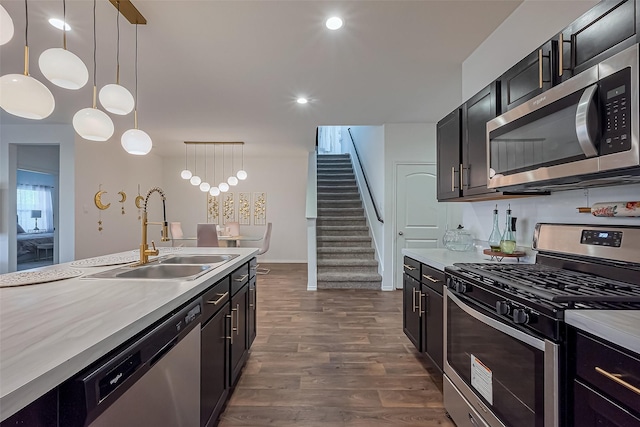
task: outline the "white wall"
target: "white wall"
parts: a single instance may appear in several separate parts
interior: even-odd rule
[[[542,1],[528,0],[522,4],[463,63],[463,100],[471,96],[510,67],[589,9],[597,2],[593,0],[575,1]],[[577,213],[576,207],[589,206],[597,202],[637,200],[640,193],[640,185],[631,185],[559,192],[546,196],[498,201],[501,231],[503,231],[507,205],[511,203],[512,215],[518,217],[517,232],[517,244],[529,248],[536,222],[555,222],[601,224],[631,224],[640,225],[640,220],[632,218],[596,218],[590,215]],[[492,223],[492,210],[497,202],[486,202],[463,203],[463,224],[478,240],[486,241],[491,231]],[[552,6],[553,13],[548,12]]]
[[[114,137],[107,142],[91,142],[76,136],[76,168],[75,199],[76,259],[80,259],[128,250],[134,250],[139,248],[141,236],[141,227],[135,202],[139,186],[143,197],[150,188],[163,185],[163,166],[161,158],[152,152],[145,156],[134,156],[127,153],[122,148],[118,137]],[[162,217],[160,198],[154,193],[149,202],[149,221],[160,221]],[[94,205],[94,196],[101,186],[102,190],[107,191],[102,198],[103,204],[112,203],[108,209],[101,211]],[[160,239],[158,226],[149,226],[149,242],[152,238],[158,243]],[[124,191],[128,197],[124,203],[125,215],[121,213],[122,205],[118,191]],[[103,232],[98,231],[98,218],[102,219]]]
[[[528,54],[533,51],[592,7],[598,0],[561,1],[539,0],[525,0],[469,57],[462,63],[462,96],[461,103],[464,102],[490,83]]]
[[[16,223],[15,219],[16,203],[16,185],[17,145],[59,145],[60,149],[59,199],[60,213],[58,221],[58,254],[60,263],[74,260],[75,235],[76,231],[75,226],[74,192],[75,174],[74,131],[70,125],[46,125],[40,124],[18,125],[9,125],[3,124],[0,128],[0,274],[16,270]]]
[[[305,209],[306,203],[308,152],[297,152],[289,155],[280,155],[272,157],[248,157],[245,152],[244,167],[248,174],[247,180],[241,182],[230,191],[236,193],[236,213],[237,211],[237,192],[267,192],[267,222],[273,222],[272,235],[268,252],[260,258],[261,262],[283,262],[305,263],[307,259],[307,235]],[[164,158],[162,169],[163,173],[163,185],[167,198],[167,220],[181,222],[183,231],[186,237],[195,237],[197,224],[207,222],[206,195],[187,181],[180,178],[180,172],[184,167],[184,157]],[[264,225],[253,225],[253,216],[250,225],[241,225],[241,234],[261,236],[264,232]],[[243,247],[259,247],[262,242],[244,242]],[[221,180],[221,163],[218,157],[217,183]],[[203,159],[198,162],[199,176],[204,177],[199,169],[204,167]],[[227,155],[226,172],[230,174],[230,167]],[[212,163],[209,159],[208,172],[212,172]],[[209,177],[209,183],[215,181]]]

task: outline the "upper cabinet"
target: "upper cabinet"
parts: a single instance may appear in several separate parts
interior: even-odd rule
[[[498,87],[496,83],[492,83],[470,99],[463,105],[462,126],[462,161],[461,180],[462,196],[472,196],[480,194],[495,193],[495,190],[487,188],[487,159],[486,126],[487,122],[497,117],[499,108],[499,98]]]
[[[630,46],[637,42],[638,8],[634,0],[614,1],[604,1],[596,5],[566,28],[553,40],[557,47],[557,53],[558,61],[554,71],[554,77],[558,83],[566,80],[603,60],[608,57]]]
[[[461,109],[457,108],[437,123],[437,196],[438,200],[446,200],[460,197],[459,175],[461,160]]]
[[[498,86],[502,94],[501,98],[502,102],[501,114],[540,94],[544,91],[552,87],[553,83],[554,56],[552,50],[553,43],[549,41],[519,62],[503,74],[498,80]]]

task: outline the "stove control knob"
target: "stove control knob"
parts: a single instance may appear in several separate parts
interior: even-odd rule
[[[459,280],[456,280],[455,283],[455,291],[459,293],[464,293],[467,291],[467,287],[465,283]]]
[[[513,321],[517,324],[526,324],[530,321],[528,312],[524,309],[514,309],[513,312]]]
[[[501,315],[509,315],[511,312],[511,306],[509,302],[507,301],[497,301],[496,304],[496,312]]]

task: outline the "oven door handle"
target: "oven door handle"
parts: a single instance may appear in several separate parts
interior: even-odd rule
[[[594,99],[598,86],[597,84],[593,84],[585,89],[579,101],[575,118],[576,133],[580,147],[587,158],[598,156],[598,151],[595,142],[595,137],[594,135],[596,126],[590,127],[590,115],[595,112]]]
[[[447,292],[447,297],[451,299],[457,306],[471,316],[483,323],[517,340],[525,343],[539,350],[544,351],[545,349],[545,342],[528,334],[509,326],[471,308],[457,297],[449,290]]]

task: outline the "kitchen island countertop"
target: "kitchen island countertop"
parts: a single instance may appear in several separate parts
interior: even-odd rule
[[[180,251],[180,255],[193,254],[237,254],[237,257],[190,281],[145,279],[146,280],[84,278],[83,276],[111,269],[119,266],[82,268],[82,277],[26,286],[0,288],[0,421],[4,420],[158,321],[175,309],[192,300],[212,285],[255,256],[258,248],[202,248],[188,247]],[[68,263],[46,268],[74,268]],[[124,252],[115,256],[132,253]]]
[[[402,254],[434,268],[443,271],[446,266],[450,266],[456,263],[467,263],[492,262],[489,256],[477,251],[468,251],[464,252],[452,251],[445,248],[421,249],[414,249],[406,248],[402,250]],[[520,258],[520,263],[533,263],[533,256],[530,255],[525,257]],[[517,258],[503,258],[501,262],[506,263],[518,263]]]

